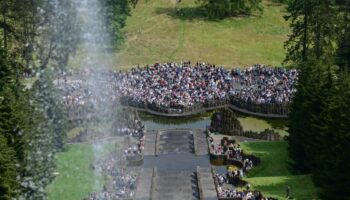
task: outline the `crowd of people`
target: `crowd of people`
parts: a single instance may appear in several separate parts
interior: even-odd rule
[[[94,192],[90,193],[88,198],[85,200],[112,200],[128,198],[133,198],[136,186],[137,173],[129,169],[125,168],[121,168],[120,165],[121,160],[119,160],[120,157],[115,151],[107,156],[96,161],[92,166],[93,170],[98,172],[102,174],[103,176],[107,177],[107,183],[103,187],[102,191],[98,192]]]
[[[98,192],[90,193],[86,200],[108,200],[127,199],[131,199],[134,197],[136,188],[136,183],[138,171],[138,167],[131,167],[126,165],[127,156],[129,156],[132,154],[136,154],[140,155],[143,148],[143,142],[145,138],[144,133],[144,125],[137,118],[137,116],[133,116],[129,113],[125,118],[119,125],[124,128],[118,128],[117,130],[119,135],[136,142],[134,145],[134,143],[128,148],[123,150],[122,146],[114,148],[114,150],[99,158],[91,165],[92,170],[104,176],[105,183],[102,190]]]
[[[88,105],[95,106],[100,106],[103,104],[115,101],[116,99],[115,86],[117,83],[114,77],[114,71],[99,71],[88,69],[80,71],[76,71],[69,73],[65,73],[57,76],[54,82],[55,86],[63,93],[62,102],[67,106]]]
[[[240,163],[231,164],[232,166],[228,167],[226,174],[222,174],[214,173],[215,184],[219,198],[226,198],[232,200],[265,200],[262,194],[258,191],[251,191],[249,183],[242,179],[246,172],[252,169],[254,165],[252,160],[249,156],[244,154],[242,149],[239,144],[236,143],[235,140],[229,138],[225,136],[220,139],[210,135],[206,138],[208,139],[209,150],[211,154],[220,155],[224,156],[227,160],[232,159]],[[246,190],[242,191],[237,190],[237,187],[241,187],[246,185]]]
[[[216,180],[216,187],[218,194],[219,198],[234,200],[273,200],[273,198],[268,197],[264,197],[260,191],[252,191],[249,184],[246,185],[246,190],[240,191],[236,188],[231,186],[226,185],[228,182],[228,178],[223,175],[219,174],[215,174],[214,177]]]
[[[234,140],[231,140],[227,137],[223,137],[220,141],[220,143],[215,144],[215,143],[214,139],[210,136],[208,136],[208,140],[210,153],[220,155],[227,155],[233,158],[237,158],[239,160],[242,160],[238,158],[241,157],[242,151],[239,144],[236,145]]]
[[[142,153],[144,148],[145,136],[141,136],[143,137],[137,139],[136,142],[133,143],[128,146],[124,151],[124,156],[125,156],[127,160],[138,160],[142,159]]]
[[[213,102],[226,101],[231,99],[258,104],[288,104],[296,90],[295,85],[298,78],[298,71],[294,69],[276,68],[270,67],[263,65],[254,65],[245,69],[237,68],[229,70],[214,65],[202,63],[197,63],[193,65],[189,62],[183,62],[181,63],[169,63],[148,65],[143,68],[138,66],[128,71],[123,72],[111,71],[102,71],[87,70],[75,72],[71,74],[57,77],[55,83],[62,92],[63,95],[62,102],[68,106],[73,106],[88,105],[92,107],[97,107],[117,100],[122,98],[127,100],[127,102],[133,105],[163,108],[181,109],[194,107],[197,105],[205,105],[209,102]]]
[[[118,135],[122,135],[137,138],[142,139],[144,136],[145,131],[145,127],[140,120],[136,119],[135,119],[132,124],[133,124],[132,127],[126,127],[128,126],[122,127],[115,128]]]
[[[220,142],[221,143],[215,144],[214,139],[210,136],[208,136],[209,150],[211,154],[218,155],[225,155],[227,160],[235,160],[241,162],[243,166],[242,169],[242,174],[252,169],[254,165],[253,161],[250,159],[244,156],[243,151],[238,143],[236,145],[234,140],[229,140],[229,138],[227,137],[223,137]]]
[[[123,88],[122,95],[129,97],[131,101],[143,104],[149,104],[167,108],[181,108],[190,107],[197,103],[203,103],[214,100],[224,100],[232,97],[240,99],[247,102],[252,102],[260,104],[271,104],[286,103],[290,102],[292,96],[295,91],[294,85],[298,77],[298,71],[293,69],[277,68],[268,67],[263,65],[254,65],[245,69],[236,68],[231,70],[227,70],[222,67],[203,63],[197,63],[193,65],[189,62],[184,62],[179,64],[173,63],[156,64],[142,68],[135,68],[130,71],[118,74],[118,78],[121,82],[119,85]]]
[[[138,159],[142,156],[142,152],[144,148],[145,138],[144,132],[145,134],[144,125],[139,120],[135,120],[134,127],[134,129],[126,128],[118,128],[119,133],[129,138],[128,142],[129,146],[124,150],[124,156],[125,156],[127,160],[131,160]]]
[[[247,190],[245,191],[239,191],[235,188],[224,184],[227,184],[228,182],[228,178],[223,175],[219,174],[215,174],[214,178],[216,179],[217,183],[217,190],[219,197],[224,198],[240,199],[249,200],[261,199],[263,197],[261,193],[260,192],[256,192],[250,191],[250,187],[251,186],[247,185]]]

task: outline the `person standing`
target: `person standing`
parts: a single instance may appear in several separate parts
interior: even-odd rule
[[[286,185],[286,198],[289,199],[290,197],[290,186],[288,185]]]

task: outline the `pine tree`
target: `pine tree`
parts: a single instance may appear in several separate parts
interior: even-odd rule
[[[125,26],[127,17],[130,16],[131,9],[130,4],[133,3],[129,0],[109,0],[105,1],[102,1],[104,6],[105,11],[104,13],[106,20],[106,28],[112,40],[113,41],[111,41],[115,48],[119,47],[118,46],[124,39],[121,29]]]
[[[23,168],[21,172],[21,198],[26,199],[46,199],[45,187],[51,181],[53,177],[52,173],[54,168],[53,162],[54,150],[52,127],[51,123],[48,119],[45,112],[45,108],[47,105],[43,104],[37,97],[37,91],[34,90],[30,92],[35,94],[29,95],[30,101],[29,107],[27,108],[30,113],[28,116],[29,123],[33,125],[26,130],[26,136],[24,144],[25,153],[22,163]]]
[[[23,91],[23,86],[17,81],[18,77],[15,72],[17,72],[12,68],[16,64],[8,59],[7,55],[4,49],[0,48],[0,125],[0,133],[3,152],[1,152],[2,157],[1,162],[1,166],[4,166],[4,171],[0,170],[6,175],[6,179],[0,179],[0,185],[2,185],[5,198],[16,197],[18,193],[13,186],[20,186],[16,183],[23,166],[22,162],[24,159],[24,154],[25,150],[24,145],[25,130],[28,126],[28,113],[25,113],[26,103],[24,96],[26,95]],[[8,168],[11,167],[11,170]]]
[[[18,188],[18,183],[16,179],[17,174],[16,171],[16,159],[14,150],[10,147],[8,146],[7,141],[7,140],[3,135],[2,131],[0,129],[0,199],[6,200],[10,200],[15,197],[16,197],[16,191]]]
[[[348,148],[348,145],[350,141],[350,111],[349,107],[350,99],[350,80],[348,74],[346,78],[338,80],[337,87],[333,87],[333,92],[322,114],[322,120],[319,124],[321,132],[321,136],[318,140],[318,146],[319,150],[317,155],[315,155],[318,159],[317,168],[314,169],[313,174],[313,180],[320,189],[320,195],[322,199],[331,199],[335,197],[338,199],[348,199],[350,193],[346,186],[350,180],[350,176],[347,172],[350,166],[349,159],[348,157],[350,152]]]
[[[328,79],[333,81],[333,85],[332,90],[327,97],[323,105],[324,105],[318,125],[321,136],[317,140],[317,146],[319,150],[315,156],[315,160],[317,161],[317,168],[314,169],[313,174],[313,180],[320,189],[320,197],[323,199],[329,199],[337,196],[337,199],[347,199],[350,194],[346,187],[350,180],[350,175],[346,171],[350,166],[348,156],[350,152],[347,147],[350,141],[350,111],[348,106],[350,98],[350,77],[348,69],[350,68],[349,57],[349,49],[348,42],[350,38],[349,31],[349,19],[348,12],[350,9],[350,3],[345,1],[338,2],[340,12],[342,17],[337,23],[340,28],[338,39],[338,49],[335,58],[335,64],[339,65],[339,70],[333,70],[330,74]]]
[[[291,15],[286,18],[291,20],[293,32],[286,45],[288,52],[286,61],[299,68],[301,73],[293,103],[289,121],[290,136],[289,141],[289,151],[297,170],[304,173],[312,173],[312,177],[319,190],[321,199],[348,199],[349,193],[346,187],[350,180],[347,170],[350,166],[348,160],[349,151],[347,147],[350,141],[350,111],[348,106],[350,98],[350,77],[348,72],[349,66],[350,51],[348,41],[350,41],[348,12],[350,8],[348,1],[317,1],[310,0],[306,1],[292,1],[289,8]],[[334,65],[340,66],[338,70]]]
[[[339,22],[342,22],[338,25],[342,28],[340,28],[340,33],[343,33],[339,36],[338,45],[338,49],[335,61],[335,65],[336,64],[340,67],[343,72],[348,71],[350,70],[350,2],[348,1],[340,1],[340,0],[336,2],[338,3],[340,13],[342,13],[343,19]]]
[[[47,117],[47,121],[49,121],[52,125],[53,132],[54,138],[55,150],[59,151],[63,149],[66,138],[68,120],[67,119],[67,114],[61,101],[60,100],[60,96],[56,88],[53,83],[53,75],[54,71],[47,67],[40,76],[39,80],[35,84],[34,88],[37,92],[36,98],[41,102],[39,103],[45,105],[45,112]]]
[[[288,51],[286,62],[295,67],[299,68],[301,74],[293,102],[289,120],[289,130],[290,134],[289,141],[289,150],[291,156],[294,161],[294,166],[296,170],[303,173],[307,173],[311,172],[315,165],[313,161],[313,155],[317,150],[317,146],[313,141],[318,137],[319,133],[318,126],[313,125],[318,123],[320,114],[322,111],[322,102],[331,89],[331,86],[324,84],[324,75],[328,68],[331,67],[335,49],[332,44],[335,40],[336,36],[336,29],[335,22],[337,18],[336,11],[333,6],[332,1],[326,0],[319,1],[313,0],[301,1],[297,0],[291,2],[288,8],[291,14],[285,18],[291,21],[292,34],[285,45]]]

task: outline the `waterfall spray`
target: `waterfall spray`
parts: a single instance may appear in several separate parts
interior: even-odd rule
[[[92,100],[95,113],[91,113],[93,121],[85,123],[85,129],[93,130],[90,137],[92,141],[95,160],[99,158],[103,151],[102,146],[96,138],[98,137],[96,132],[104,132],[99,128],[101,122],[107,121],[106,117],[110,115],[112,104],[108,99],[104,97],[108,89],[105,86],[104,81],[103,72],[109,68],[108,63],[104,62],[99,56],[108,44],[108,35],[105,30],[104,26],[104,19],[102,13],[102,8],[100,0],[75,0],[80,28],[80,43],[79,50],[81,53],[82,58],[80,58],[79,69],[88,75],[86,81],[88,93],[93,97],[99,97]],[[95,186],[94,190],[101,190],[102,184],[99,179],[95,179]],[[96,176],[101,176],[101,170],[95,170]]]

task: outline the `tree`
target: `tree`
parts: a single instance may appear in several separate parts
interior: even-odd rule
[[[8,146],[7,141],[7,140],[3,135],[2,131],[0,131],[0,199],[6,200],[10,200],[13,199],[11,198],[16,196],[16,191],[18,188],[18,183],[16,179],[16,159],[14,150],[10,147]]]
[[[68,120],[67,119],[67,114],[61,101],[60,95],[58,93],[57,89],[53,83],[53,69],[48,68],[42,72],[40,76],[38,81],[34,84],[33,88],[36,92],[35,99],[36,97],[36,101],[39,101],[40,105],[44,105],[43,110],[45,114],[46,118],[45,123],[50,123],[52,130],[48,134],[53,134],[53,142],[55,146],[54,148],[56,151],[63,150],[65,141],[67,136],[66,134],[68,130],[67,129]]]
[[[129,0],[108,0],[106,1],[102,1],[103,6],[105,11],[104,12],[106,23],[106,28],[111,38],[111,42],[117,49],[118,45],[120,45],[124,38],[121,29],[125,26],[127,17],[130,16],[131,9],[129,4],[133,3]]]
[[[321,118],[323,120],[318,123],[321,132],[321,136],[317,141],[318,152],[315,156],[318,160],[317,166],[313,172],[313,180],[320,189],[320,197],[323,199],[333,198],[336,194],[338,199],[347,199],[350,194],[349,190],[347,190],[347,185],[350,180],[350,175],[346,172],[350,165],[348,156],[350,152],[347,147],[350,141],[350,110],[348,105],[350,102],[350,80],[348,74],[347,77],[343,79],[338,79],[337,83],[337,87],[333,87],[332,95],[328,97],[330,99],[323,110]]]
[[[338,47],[337,54],[335,60],[335,64],[336,64],[340,67],[342,72],[349,71],[350,69],[350,2],[348,1],[342,1],[338,0],[337,4],[339,7],[339,11],[342,13],[343,19],[339,21],[342,22],[339,24],[340,28],[340,34],[338,42]]]
[[[29,72],[39,68],[44,69],[52,60],[52,64],[61,68],[67,64],[69,55],[75,53],[78,39],[77,40],[78,31],[76,28],[76,13],[74,9],[74,5],[72,1],[64,0],[60,1],[50,0],[24,1],[17,1],[3,0],[0,4],[0,13],[2,20],[0,23],[0,31],[3,37],[1,37],[2,47],[6,49],[7,53],[16,57],[19,65],[16,65],[23,71]]]
[[[331,68],[335,49],[332,45],[336,38],[336,31],[337,12],[332,1],[324,0],[320,1],[312,0],[301,1],[297,0],[290,3],[288,9],[290,14],[285,18],[291,22],[292,33],[285,45],[288,51],[285,62],[294,67],[299,68],[301,74],[297,87],[297,92],[293,100],[289,121],[289,130],[290,134],[289,141],[289,151],[291,156],[294,161],[294,169],[303,173],[308,173],[312,171],[314,164],[313,159],[313,155],[317,149],[313,141],[319,136],[319,131],[318,126],[313,125],[319,123],[319,117],[322,110],[322,102],[333,86],[324,83],[326,70]]]
[[[4,199],[11,199],[18,196],[19,183],[18,178],[21,171],[21,164],[24,158],[24,147],[25,129],[29,126],[25,109],[26,102],[24,96],[25,96],[22,85],[17,81],[16,68],[11,68],[16,64],[9,59],[4,49],[0,48],[0,146],[1,144],[0,151],[0,174],[1,172],[0,181],[0,189]]]
[[[61,0],[59,1],[47,1],[45,8],[48,14],[46,18],[46,26],[42,27],[39,32],[38,30],[40,44],[37,44],[37,50],[35,54],[38,60],[37,68],[44,69],[48,66],[53,67],[57,69],[65,70],[70,55],[74,55],[76,51],[78,45],[79,39],[79,31],[77,21],[77,16],[75,6],[73,1],[67,0]]]
[[[291,66],[298,67],[301,74],[298,82],[297,89],[293,102],[289,120],[289,152],[294,162],[294,169],[302,173],[312,173],[313,181],[319,189],[321,199],[328,199],[337,195],[337,199],[348,199],[349,193],[345,186],[350,180],[350,176],[345,171],[350,167],[348,157],[350,152],[346,147],[350,141],[349,131],[350,123],[350,111],[348,107],[350,96],[350,77],[348,72],[350,52],[348,40],[350,41],[348,12],[350,8],[348,1],[335,1],[327,0],[317,1],[313,0],[301,1],[296,0],[291,2],[288,9],[291,14],[285,18],[291,20],[292,33],[286,44],[288,52],[286,60]]]
[[[21,198],[28,199],[46,199],[45,187],[54,179],[53,173],[55,168],[54,156],[57,151],[62,149],[66,133],[64,115],[61,111],[60,103],[58,103],[59,99],[54,93],[54,89],[49,72],[45,72],[45,69],[40,76],[38,81],[34,83],[28,98],[30,103],[27,109],[30,114],[28,116],[29,123],[33,125],[28,128],[26,132],[27,136],[25,139],[24,148],[26,149],[23,164],[24,167],[21,172]]]
[[[328,63],[334,54],[335,49],[332,44],[337,36],[336,32],[337,28],[335,23],[338,19],[337,12],[335,8],[333,0],[324,0],[320,1],[316,0],[295,0],[290,3],[287,9],[290,15],[285,16],[286,21],[290,21],[290,25],[292,32],[285,44],[288,53],[286,56],[285,63],[290,65],[296,67],[302,63],[308,61],[308,59],[313,59],[318,62],[321,59]]]

